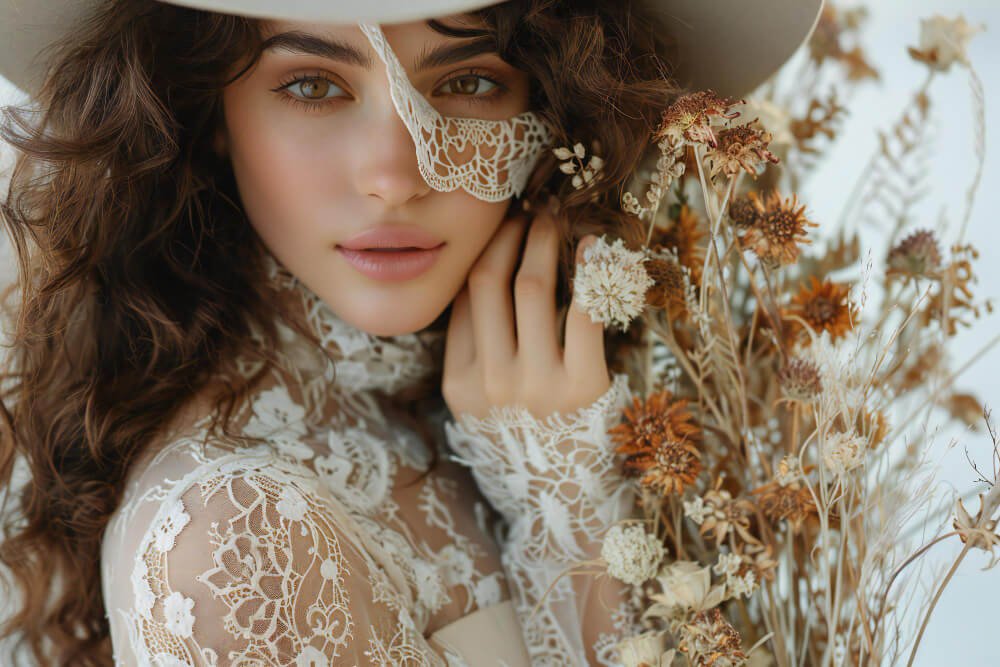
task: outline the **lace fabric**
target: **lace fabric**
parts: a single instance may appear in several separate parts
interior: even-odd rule
[[[347,325],[272,258],[270,277],[279,297],[296,299],[328,355],[288,328],[279,356],[282,362],[236,414],[237,433],[264,439],[256,445],[209,430],[208,405],[196,401],[130,469],[123,499],[103,536],[102,583],[116,665],[507,665],[615,664],[613,645],[634,624],[634,609],[616,587],[609,606],[594,596],[602,587],[576,575],[559,581],[534,620],[526,616],[558,573],[580,557],[595,557],[603,528],[630,510],[631,498],[610,457],[606,430],[628,398],[623,375],[593,406],[567,418],[532,420],[516,408],[498,410],[491,420],[462,419],[452,425],[444,403],[426,414],[441,460],[425,478],[432,453],[409,426],[385,414],[374,394],[402,392],[430,376],[440,362],[439,337],[426,333],[395,337],[372,336]]]
[[[461,188],[479,199],[492,202],[501,201],[521,194],[540,155],[551,144],[553,135],[547,124],[534,112],[526,112],[505,120],[494,120],[442,116],[413,86],[378,25],[361,23],[360,27],[386,66],[394,106],[408,129],[416,147],[420,172],[427,183],[435,190],[447,192]]]

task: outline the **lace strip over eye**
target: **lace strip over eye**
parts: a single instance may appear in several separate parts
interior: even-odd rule
[[[447,192],[461,188],[483,201],[496,202],[521,194],[540,155],[552,142],[553,133],[541,117],[529,111],[505,120],[493,120],[442,116],[411,84],[404,69],[386,40],[381,28],[376,25],[361,23],[360,27],[386,66],[393,103],[415,143],[420,172],[427,183],[435,190]]]

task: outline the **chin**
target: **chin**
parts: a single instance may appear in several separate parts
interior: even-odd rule
[[[385,306],[373,308],[363,308],[353,313],[337,314],[343,319],[352,325],[372,335],[385,336],[397,336],[416,332],[426,328],[436,320],[441,313],[440,309],[423,309],[413,310],[399,307],[395,308]]]

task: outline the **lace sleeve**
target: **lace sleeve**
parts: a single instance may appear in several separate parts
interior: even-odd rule
[[[288,474],[269,466],[256,468],[218,469],[163,501],[142,541],[130,573],[134,596],[131,607],[109,611],[120,615],[129,637],[112,636],[117,664],[164,665],[292,665],[313,667],[331,665],[446,665],[413,624],[403,593],[367,551],[362,531],[308,476]],[[126,641],[131,651],[120,650]]]
[[[607,431],[615,425],[631,397],[625,373],[615,374],[611,388],[591,405],[566,417],[557,412],[541,421],[519,406],[494,407],[484,420],[464,413],[444,426],[453,459],[469,467],[484,496],[505,519],[508,529],[502,543],[502,555],[533,665],[618,665],[616,642],[638,630],[637,591],[605,575],[575,574],[560,578],[533,617],[532,612],[557,576],[574,563],[599,557],[604,533],[615,521],[630,516],[635,503],[635,487],[624,478]]]

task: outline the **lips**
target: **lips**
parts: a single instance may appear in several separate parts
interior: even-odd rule
[[[338,244],[339,247],[351,250],[374,250],[391,252],[409,249],[428,250],[443,245],[444,241],[417,227],[393,225],[384,225],[367,230],[348,239]]]
[[[371,278],[382,281],[399,281],[413,279],[427,271],[435,264],[442,251],[444,241],[417,227],[397,225],[381,225],[358,234],[336,245],[337,252],[351,265],[361,273]]]

